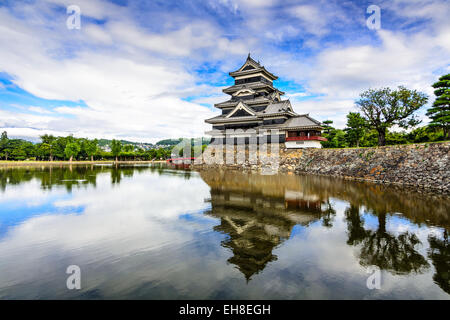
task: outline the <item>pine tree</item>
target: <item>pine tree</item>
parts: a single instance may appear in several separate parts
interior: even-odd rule
[[[436,99],[433,104],[431,108],[428,109],[426,115],[432,119],[432,120],[429,126],[432,127],[442,128],[444,133],[444,139],[450,139],[450,74],[447,74],[440,77],[438,82],[435,83],[431,86],[436,89],[433,93],[436,95]]]
[[[324,122],[323,120],[323,124],[324,132],[328,134],[330,133],[330,131],[334,128],[330,125],[334,123],[333,122],[332,120],[325,120]]]
[[[363,137],[366,130],[367,124],[365,120],[359,113],[355,112],[350,112],[347,116],[347,126],[344,130],[346,133],[346,138],[351,146],[359,147],[360,140]]]

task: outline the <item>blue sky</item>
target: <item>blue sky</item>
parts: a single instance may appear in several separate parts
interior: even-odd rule
[[[297,113],[308,113],[318,120],[333,119],[337,127],[344,127],[346,114],[355,109],[354,102],[362,91],[371,88],[402,85],[425,92],[433,98],[431,85],[440,75],[450,72],[450,5],[445,0],[341,1],[222,0],[158,1],[45,0],[37,1],[7,1],[0,1],[0,130],[7,130],[10,136],[34,139],[45,133],[91,137],[120,138],[150,142],[169,137],[200,136],[208,127],[202,120],[218,113],[212,105],[228,98],[220,91],[233,82],[227,73],[240,67],[249,52],[268,69],[280,77],[275,83],[290,99]],[[381,28],[373,31],[366,26],[368,5],[378,5],[381,10]],[[77,5],[81,11],[81,29],[69,30],[66,25],[68,5]],[[426,124],[425,109],[419,112]]]

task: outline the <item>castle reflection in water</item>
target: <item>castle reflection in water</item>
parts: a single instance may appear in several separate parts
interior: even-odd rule
[[[336,213],[329,199],[334,198],[349,201],[350,207],[345,210],[345,221],[347,225],[347,245],[358,247],[360,264],[364,266],[375,266],[392,274],[403,275],[411,273],[419,274],[430,268],[430,259],[436,271],[433,279],[445,292],[450,293],[449,279],[450,249],[448,241],[448,232],[450,225],[450,204],[445,196],[422,194],[384,186],[335,180],[323,177],[286,175],[265,176],[232,171],[208,171],[200,173],[201,177],[211,188],[211,209],[205,213],[221,220],[214,230],[228,235],[222,246],[231,250],[234,255],[227,261],[238,268],[248,281],[265,268],[267,264],[277,260],[277,256],[273,254],[273,250],[289,238],[295,225],[307,226],[313,223],[319,223],[328,228],[332,228]],[[426,257],[419,252],[421,242],[415,234],[407,231],[398,233],[387,230],[386,225],[387,217],[400,212],[414,223],[440,227],[442,231],[442,235],[435,235],[428,238],[430,248]],[[364,224],[363,211],[368,212],[378,220],[377,230],[373,230]]]
[[[450,247],[448,241],[448,233],[450,229],[450,203],[448,196],[422,193],[393,187],[312,176],[280,175],[267,176],[236,171],[203,171],[199,173],[183,170],[169,170],[164,166],[76,166],[60,168],[56,167],[9,169],[0,170],[0,191],[4,191],[6,186],[18,184],[35,179],[39,181],[42,189],[48,190],[56,186],[64,186],[69,193],[73,189],[96,185],[97,174],[110,174],[112,184],[119,184],[121,180],[147,170],[160,175],[176,175],[186,179],[198,174],[210,188],[210,195],[206,200],[211,206],[203,213],[218,220],[213,230],[226,236],[220,245],[232,253],[227,262],[240,271],[248,283],[257,274],[261,273],[271,263],[276,263],[278,258],[274,251],[290,238],[296,226],[308,227],[315,224],[332,229],[337,220],[336,209],[333,204],[336,199],[347,203],[343,219],[346,226],[346,245],[354,247],[360,266],[375,266],[394,275],[420,274],[432,268],[434,282],[445,292],[450,293]],[[428,249],[424,252],[419,249],[424,243],[413,232],[398,230],[394,232],[387,227],[389,218],[399,214],[410,223],[434,230],[426,239]],[[368,227],[364,220],[368,215],[378,222],[375,226]]]
[[[324,221],[329,221],[333,213],[330,204],[315,195],[305,195],[301,192],[292,190],[286,190],[284,196],[268,196],[261,192],[250,192],[231,188],[227,189],[228,185],[224,182],[216,186],[203,172],[202,177],[211,187],[211,209],[205,213],[221,220],[214,230],[229,235],[227,239],[221,244],[232,251],[234,255],[227,261],[235,265],[244,275],[247,280],[264,269],[267,263],[277,260],[277,256],[272,253],[273,249],[289,238],[293,228],[298,224],[306,226],[324,217]]]

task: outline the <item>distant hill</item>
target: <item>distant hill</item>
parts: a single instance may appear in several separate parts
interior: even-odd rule
[[[157,146],[174,146],[181,142],[181,141],[186,138],[180,138],[176,139],[167,139],[161,140],[156,143]],[[208,138],[202,137],[202,144],[209,144],[210,142],[210,138]],[[192,143],[194,143],[193,141]]]
[[[183,140],[181,139],[183,138],[180,138],[176,139],[167,139],[161,140],[156,143],[157,146],[165,145],[166,146],[172,146],[176,145]]]
[[[146,150],[150,149],[161,148],[171,147],[176,145],[183,140],[183,138],[179,138],[177,139],[164,139],[159,141],[154,144],[150,143],[146,143],[136,142],[124,140],[120,140],[120,141],[123,145],[133,145],[133,146],[142,148]],[[104,139],[98,139],[98,145],[102,148],[110,146],[112,140]],[[202,144],[209,144],[210,140],[210,138],[206,138],[202,137]]]
[[[124,145],[145,145],[152,146],[155,144],[149,143],[145,143],[135,142],[124,140],[120,140],[120,142]],[[98,142],[99,146],[106,146],[111,144],[112,140],[104,139],[98,139]]]
[[[129,141],[125,140],[121,140],[119,141],[123,144],[121,145],[131,145],[135,147],[136,148],[140,148],[146,150],[153,149],[157,147],[154,144],[150,143],[144,143]],[[113,140],[103,139],[98,139],[98,144],[101,149],[108,149],[112,141]]]

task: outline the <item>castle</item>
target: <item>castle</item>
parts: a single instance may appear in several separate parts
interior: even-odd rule
[[[251,58],[249,54],[244,64],[238,70],[228,73],[235,81],[233,86],[223,89],[223,92],[231,96],[229,100],[214,105],[221,110],[221,115],[205,120],[206,123],[212,124],[212,131],[207,132],[212,136],[212,141],[225,143],[226,135],[229,139],[228,129],[234,129],[232,136],[236,144],[241,143],[249,144],[250,134],[246,134],[245,130],[252,129],[259,140],[266,134],[265,141],[269,143],[273,142],[273,132],[276,132],[277,142],[285,144],[286,148],[321,148],[321,141],[327,141],[321,135],[322,127],[320,122],[312,118],[307,114],[299,114],[295,113],[289,100],[282,100],[281,96],[285,94],[273,86],[273,81],[279,78]]]

